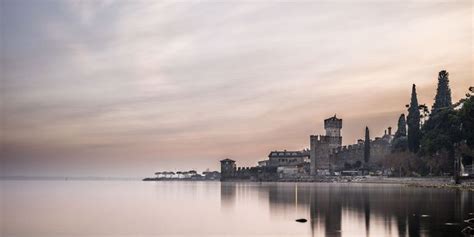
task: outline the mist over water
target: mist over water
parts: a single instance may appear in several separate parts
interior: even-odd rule
[[[473,192],[456,190],[421,188],[413,188],[399,185],[377,184],[278,183],[163,182],[117,181],[17,181],[0,181],[2,192],[1,236],[44,236],[52,237],[75,236],[265,236],[447,236],[461,236],[460,231],[464,225],[463,220],[471,216],[474,211]],[[309,221],[301,224],[294,221],[299,218],[305,218]]]

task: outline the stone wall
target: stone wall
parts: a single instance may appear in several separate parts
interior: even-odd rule
[[[316,174],[316,170],[326,170],[330,168],[330,160],[329,158],[332,151],[334,149],[341,146],[342,142],[342,137],[335,137],[319,135],[310,135],[310,148],[311,170],[311,174]]]
[[[364,144],[362,143],[339,147],[332,150],[332,152],[329,156],[330,161],[332,170],[338,171],[343,170],[356,169],[365,163],[364,156]],[[382,161],[386,155],[390,154],[391,150],[391,136],[386,136],[383,138],[377,138],[371,142],[371,149],[369,163],[373,165],[379,165]]]

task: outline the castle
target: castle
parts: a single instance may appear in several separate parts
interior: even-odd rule
[[[326,135],[310,135],[310,151],[311,171],[311,175],[320,174],[324,171],[322,170],[328,171],[330,168],[330,156],[333,152],[334,149],[336,149],[342,145],[342,138],[341,134],[342,124],[342,119],[338,119],[335,114],[333,117],[324,120],[324,127],[326,131]]]
[[[342,125],[342,120],[335,115],[324,120],[325,135],[310,135],[310,148],[300,151],[272,151],[268,156],[268,160],[259,161],[257,167],[237,167],[234,160],[226,159],[221,161],[222,180],[236,179],[265,180],[270,180],[290,178],[300,178],[318,175],[332,175],[343,172],[361,172],[365,170],[381,170],[383,158],[391,152],[391,146],[393,137],[390,126],[386,131],[383,137],[377,137],[370,141],[370,157],[367,162],[365,161],[364,150],[365,141],[360,139],[354,144],[346,146],[342,146],[342,137],[341,133]]]
[[[364,163],[369,163],[365,166],[379,166],[383,158],[391,152],[391,144],[393,137],[390,126],[386,131],[383,137],[377,137],[373,140],[370,141],[370,158],[369,162],[364,162],[364,140],[359,139],[357,143],[346,146],[342,146],[342,138],[341,134],[342,124],[342,119],[337,118],[335,114],[334,116],[324,120],[324,127],[326,131],[326,135],[310,135],[310,142],[311,175],[328,175],[334,172],[346,170],[351,170],[360,169]]]

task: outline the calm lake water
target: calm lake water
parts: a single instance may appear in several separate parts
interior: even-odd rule
[[[398,185],[368,184],[265,183],[176,182],[104,181],[0,181],[1,189],[1,236],[11,237],[104,236],[305,236],[461,236],[462,221],[470,216],[474,210],[474,193],[466,191],[422,188],[411,188]],[[296,218],[308,218],[308,223],[295,223]],[[455,223],[448,226],[444,223]]]

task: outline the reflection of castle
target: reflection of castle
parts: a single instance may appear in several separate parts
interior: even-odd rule
[[[265,207],[267,203],[272,217],[285,219],[293,223],[295,218],[307,218],[313,236],[398,236],[459,236],[463,221],[474,209],[474,193],[468,191],[450,192],[439,189],[409,189],[398,186],[383,186],[367,184],[360,185],[356,188],[348,184],[329,184],[321,183],[317,184],[301,183],[272,183],[252,184],[241,182],[221,182],[221,205],[225,207],[237,205],[236,198],[240,198],[242,204],[258,200],[260,207]],[[458,226],[446,226],[445,222],[462,223]]]

